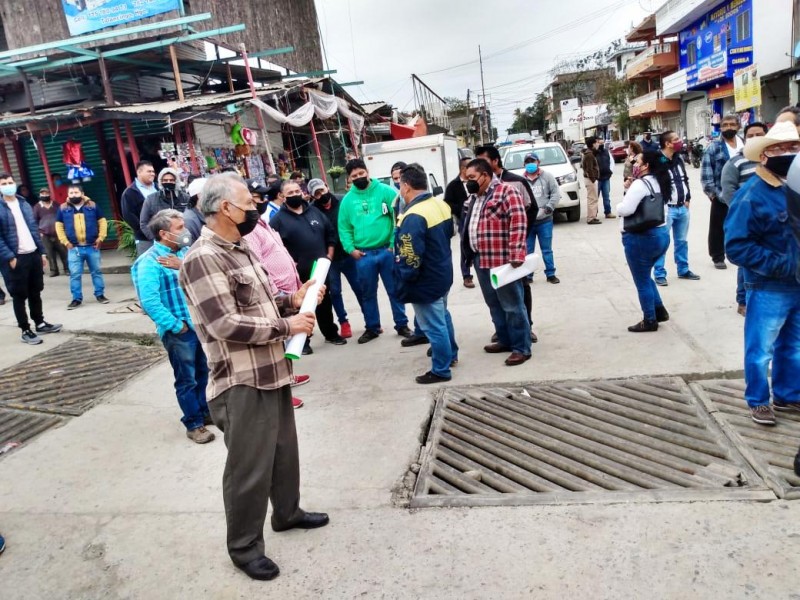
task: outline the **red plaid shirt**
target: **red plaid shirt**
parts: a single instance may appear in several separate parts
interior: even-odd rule
[[[482,203],[476,195],[468,201],[468,217],[470,222],[477,215],[473,214],[479,209],[476,239],[471,239],[467,242],[476,249],[481,269],[501,266],[512,261],[524,261],[526,256],[526,242],[527,220],[524,200],[516,187],[494,178],[487,191]],[[470,236],[470,223],[464,225],[464,232]]]

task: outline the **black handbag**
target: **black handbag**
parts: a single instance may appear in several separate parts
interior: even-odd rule
[[[643,198],[632,215],[624,217],[623,230],[628,233],[641,233],[663,224],[665,221],[665,203],[660,192],[655,192],[651,184],[644,179],[641,180],[648,188],[650,195]]]

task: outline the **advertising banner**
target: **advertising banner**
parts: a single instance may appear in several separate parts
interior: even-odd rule
[[[571,98],[567,99],[561,100],[561,109],[562,113],[572,112],[573,111],[578,110],[579,106],[578,98]]]
[[[762,102],[760,78],[757,71],[757,65],[751,65],[734,73],[734,87],[735,109],[738,113],[747,109],[760,106]]]
[[[71,36],[81,35],[114,26],[123,24],[179,9],[181,0],[62,0],[63,7],[69,30]]]

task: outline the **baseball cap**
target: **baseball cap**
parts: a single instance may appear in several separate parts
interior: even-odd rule
[[[320,189],[327,187],[323,181],[319,178],[315,178],[308,182],[307,188],[310,196],[314,196],[315,192]]]

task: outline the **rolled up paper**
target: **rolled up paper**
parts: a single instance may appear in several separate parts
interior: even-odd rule
[[[330,259],[324,258],[319,258],[313,265],[310,276],[315,282],[307,291],[298,313],[314,312],[317,305],[317,298],[320,286],[324,285],[331,263]],[[300,360],[307,336],[305,333],[298,333],[289,338],[286,345],[285,353],[285,357],[290,360]]]
[[[540,265],[540,256],[534,252],[526,256],[524,263],[520,266],[515,268],[510,264],[506,264],[499,267],[490,268],[490,278],[493,288],[497,289],[528,275],[533,273]]]

